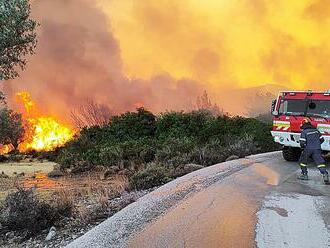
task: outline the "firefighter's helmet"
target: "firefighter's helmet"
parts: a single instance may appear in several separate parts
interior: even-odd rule
[[[311,124],[311,119],[309,118],[304,118],[301,123],[301,125],[307,124]]]

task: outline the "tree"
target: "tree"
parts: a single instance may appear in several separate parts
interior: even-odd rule
[[[12,110],[11,110],[6,107],[0,109],[0,144],[5,145],[11,144],[16,150],[18,146],[18,145],[24,134],[24,129],[21,114],[17,113]]]
[[[224,113],[223,109],[220,109],[220,108],[216,103],[214,104],[213,105],[210,99],[206,90],[205,90],[201,96],[197,97],[196,106],[197,104],[197,110],[206,110],[213,114],[215,116],[220,116],[224,115]]]
[[[100,127],[105,125],[109,123],[110,119],[113,115],[112,111],[110,110],[108,106],[101,104],[95,103],[95,102],[91,100],[87,100],[87,102],[86,103],[71,111],[71,118],[73,121],[76,127],[81,129],[85,127],[99,126]]]
[[[31,7],[28,0],[0,0],[0,80],[6,80],[14,78],[18,76],[17,67],[24,71],[26,64],[26,56],[34,53],[37,42],[36,32],[37,22],[32,19],[30,19]]]

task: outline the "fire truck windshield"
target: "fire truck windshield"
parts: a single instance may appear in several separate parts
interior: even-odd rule
[[[284,115],[302,115],[320,117],[324,117],[329,118],[330,116],[330,101],[326,100],[316,100],[294,99],[284,99],[286,100],[282,100],[280,106],[279,110],[279,114]]]

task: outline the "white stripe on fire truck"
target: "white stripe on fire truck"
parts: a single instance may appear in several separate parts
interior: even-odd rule
[[[276,126],[276,130],[281,130],[285,131],[289,129],[291,127],[287,126],[287,127],[282,126],[278,126],[277,128]]]
[[[320,132],[326,134],[330,134],[330,125],[328,124],[318,124],[318,125],[317,127]]]
[[[318,124],[318,127],[329,129],[330,129],[330,124]]]

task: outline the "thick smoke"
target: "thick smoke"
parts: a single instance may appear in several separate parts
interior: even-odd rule
[[[330,24],[329,20],[330,10],[328,0],[278,0],[274,1],[262,0],[241,0],[237,1],[223,0],[207,0],[203,1],[193,0],[180,1],[174,0],[126,0],[116,1],[98,0],[113,24],[113,28],[123,50],[122,57],[128,72],[136,76],[149,76],[158,70],[168,71],[176,77],[185,76],[196,80],[200,80],[218,90],[261,86],[267,84],[277,84],[292,88],[300,89],[309,88],[323,89],[329,86],[329,76],[328,69],[330,65],[329,58],[330,51],[329,34]],[[139,57],[148,57],[145,64],[137,64]],[[134,45],[130,45],[130,40],[136,41]]]
[[[63,116],[68,114],[73,107],[83,104],[87,98],[106,105],[118,113],[142,105],[154,111],[186,109],[192,108],[198,95],[206,89],[213,100],[227,111],[240,114],[250,112],[268,110],[269,101],[272,96],[269,92],[275,93],[281,89],[315,89],[322,90],[329,88],[330,48],[329,38],[330,20],[330,9],[327,0],[241,0],[237,1],[225,0],[181,0],[36,0],[33,4],[34,15],[40,22],[40,40],[37,53],[29,62],[27,70],[19,79],[7,84],[7,92],[15,92],[21,89],[29,90],[33,97],[49,112]]]
[[[162,111],[168,109],[184,109],[191,108],[194,100],[202,91],[201,86],[192,80],[185,79],[175,80],[168,74],[164,73],[156,75],[149,79],[129,79],[123,71],[120,46],[119,42],[115,39],[104,14],[94,1],[76,0],[40,0],[34,2],[33,7],[34,16],[40,23],[39,45],[36,54],[30,59],[27,70],[17,80],[9,82],[6,86],[7,93],[12,94],[21,90],[27,90],[41,106],[42,111],[47,112],[67,120],[70,118],[70,111],[88,100],[92,100],[98,103],[107,105],[113,112],[120,112],[134,109],[140,106],[144,106],[154,111]],[[142,59],[139,63],[144,63]]]
[[[258,91],[286,88],[293,89],[314,89],[323,90],[329,88],[330,46],[329,40],[330,20],[330,8],[327,0],[278,0],[274,1],[262,0],[241,0],[237,1],[225,0],[188,0],[184,1],[170,0],[124,0],[116,1],[98,0],[112,23],[114,32],[121,45],[125,71],[131,75],[138,77],[148,77],[158,71],[169,71],[173,77],[178,78],[184,76],[204,83],[210,94],[226,109],[231,112],[242,112],[242,106],[248,104],[252,93],[249,89],[244,94],[242,89],[251,88]],[[137,62],[141,58],[148,58],[143,64]],[[268,83],[269,87],[262,87]],[[130,43],[134,40],[134,46]]]

